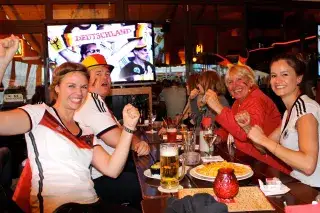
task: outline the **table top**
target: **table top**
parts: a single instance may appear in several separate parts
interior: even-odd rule
[[[258,179],[264,180],[271,177],[277,177],[286,185],[291,189],[289,192],[283,195],[275,196],[268,196],[267,198],[276,210],[275,212],[284,212],[284,200],[287,205],[310,204],[315,198],[319,192],[313,188],[300,182],[292,177],[281,172],[255,159],[232,147],[228,147],[225,143],[215,146],[214,155],[219,155],[227,161],[249,165],[254,172],[253,177],[243,180],[238,181],[240,186],[258,186]],[[143,173],[146,170],[159,159],[159,145],[162,141],[160,137],[155,134],[145,134],[144,139],[149,143],[151,150],[150,154],[147,156],[139,157],[134,154],[134,159],[139,180],[143,199],[142,204],[142,208],[144,213],[152,212],[155,213],[165,212],[167,199],[172,196],[177,196],[177,193],[160,193],[157,188],[160,184],[159,180],[146,177]],[[212,187],[212,182],[205,181],[194,178],[188,173],[184,179],[179,183],[185,188],[208,188]]]

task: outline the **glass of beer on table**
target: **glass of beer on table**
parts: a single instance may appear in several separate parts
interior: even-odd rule
[[[167,142],[169,143],[176,142],[177,136],[177,128],[175,126],[171,125],[167,127]]]
[[[179,170],[179,162],[180,160],[178,152],[179,149],[178,144],[174,143],[164,143],[160,144],[160,184],[162,188],[167,189],[174,189],[178,188],[179,184],[179,183],[183,178],[185,174],[185,162],[183,157],[181,158],[182,164],[182,168],[180,173]]]

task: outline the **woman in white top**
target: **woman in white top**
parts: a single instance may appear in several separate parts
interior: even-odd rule
[[[129,104],[123,109],[124,127],[117,147],[111,157],[101,146],[95,146],[95,138],[90,129],[83,127],[73,120],[75,110],[79,108],[85,99],[88,92],[88,82],[89,76],[86,68],[80,64],[67,62],[58,67],[54,72],[53,81],[50,89],[56,96],[56,102],[52,108],[44,104],[38,105],[27,105],[17,109],[0,113],[0,135],[12,135],[25,133],[29,159],[32,172],[32,179],[30,197],[31,212],[52,212],[60,207],[59,212],[108,212],[119,211],[128,212],[132,209],[123,210],[123,207],[112,209],[100,202],[94,190],[89,168],[91,164],[105,175],[116,178],[122,170],[127,158],[131,143],[132,135],[139,117],[139,111]],[[6,69],[18,47],[18,38],[12,36],[0,41],[0,83]],[[69,203],[79,203],[74,205]]]
[[[259,126],[251,127],[248,134],[249,138],[255,143],[262,145],[279,158],[293,168],[291,175],[304,183],[314,187],[320,187],[320,155],[319,149],[320,139],[319,135],[320,131],[320,107],[318,103],[311,99],[306,95],[302,94],[299,87],[306,69],[306,65],[299,55],[284,54],[274,58],[271,63],[271,79],[270,81],[272,89],[278,96],[280,96],[286,107],[286,111],[283,117],[281,125],[268,137],[264,134]],[[241,126],[246,126],[249,122],[250,118],[246,112],[237,114],[236,119]]]

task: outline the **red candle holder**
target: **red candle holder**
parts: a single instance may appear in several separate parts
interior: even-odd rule
[[[239,185],[236,177],[232,168],[220,168],[213,184],[213,189],[217,197],[224,200],[228,200],[234,198],[237,194],[239,190]]]

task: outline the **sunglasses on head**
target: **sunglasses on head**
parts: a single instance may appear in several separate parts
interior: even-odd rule
[[[86,54],[91,53],[92,54],[96,53],[100,53],[100,49],[94,49],[86,51]]]

